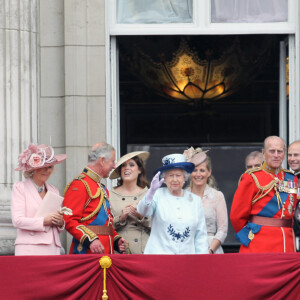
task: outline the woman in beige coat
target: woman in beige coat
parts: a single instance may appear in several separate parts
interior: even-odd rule
[[[134,254],[142,254],[149,237],[150,231],[150,218],[145,218],[137,212],[137,205],[147,192],[149,185],[145,175],[145,168],[144,163],[149,156],[149,153],[144,151],[135,151],[127,154],[120,158],[116,165],[116,169],[110,174],[110,179],[114,179],[118,178],[117,186],[110,191],[110,197],[111,207],[114,218],[114,226],[120,235],[126,239],[129,243],[130,252]]]

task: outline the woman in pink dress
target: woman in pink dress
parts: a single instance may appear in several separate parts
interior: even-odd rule
[[[28,148],[21,153],[18,158],[19,166],[16,170],[24,172],[25,180],[14,184],[12,194],[12,204],[11,208],[13,225],[17,228],[17,237],[15,243],[15,255],[60,255],[61,244],[59,234],[64,228],[63,212],[54,212],[44,217],[37,217],[35,216],[44,198],[48,191],[59,194],[58,190],[53,186],[46,183],[53,171],[54,165],[61,163],[66,159],[66,154],[54,155],[53,147],[42,145],[30,144]]]
[[[194,171],[191,174],[191,180],[190,191],[201,198],[205,216],[207,231],[209,246],[209,254],[219,254],[224,253],[221,245],[224,241],[227,235],[228,227],[228,217],[226,204],[224,196],[222,192],[216,189],[216,183],[214,178],[212,175],[212,167],[210,158],[199,148],[195,149],[192,147],[184,152],[188,162],[194,163],[195,167]]]

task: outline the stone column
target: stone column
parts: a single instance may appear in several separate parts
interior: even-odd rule
[[[10,255],[14,253],[14,241],[16,232],[12,225],[10,211],[11,191],[13,183],[21,179],[22,174],[13,170],[17,165],[17,158],[19,153],[28,146],[29,142],[37,140],[38,104],[38,76],[39,72],[38,55],[38,20],[37,16],[38,10],[38,0],[0,0],[0,167],[0,255]]]
[[[75,176],[79,174],[87,163],[87,157],[89,148],[95,143],[106,140],[105,131],[106,133],[105,89],[105,72],[106,68],[105,55],[105,0],[64,0],[64,7],[65,67],[65,117],[66,139],[66,150],[68,157],[66,162],[67,170],[66,177],[68,181],[72,180]],[[70,240],[69,237],[67,248],[69,248]]]
[[[40,89],[39,112],[39,123],[38,127],[39,143],[49,144],[51,138],[51,144],[54,149],[55,154],[66,153],[65,144],[65,93],[64,42],[64,0],[41,0],[39,13],[40,25],[39,31],[40,37]],[[58,188],[62,195],[66,182],[66,162],[55,166],[54,171],[48,182]],[[65,231],[59,235],[64,248],[65,246]]]

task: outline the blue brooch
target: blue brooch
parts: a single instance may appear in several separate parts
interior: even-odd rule
[[[172,240],[180,240],[182,242],[188,237],[190,236],[190,230],[188,226],[182,234],[178,232],[176,232],[171,224],[170,224],[168,228],[168,233],[172,236]]]

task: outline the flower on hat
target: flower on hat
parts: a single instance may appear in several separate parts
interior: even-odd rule
[[[18,158],[19,164],[20,166],[26,164],[26,163],[30,158],[32,154],[32,153],[36,153],[37,151],[37,145],[33,144],[30,144],[28,148],[29,149],[24,150],[19,156]]]
[[[183,154],[186,156],[186,160],[189,161],[191,161],[189,160],[193,157],[195,150],[193,147],[188,148],[190,149],[185,150]]]
[[[45,163],[49,164],[55,161],[54,152],[53,148],[49,146],[43,145],[38,145],[31,143],[26,150],[25,150],[20,154],[18,158],[19,166],[16,170],[21,170],[25,171],[34,168],[42,167]]]
[[[43,160],[41,156],[39,154],[33,153],[30,157],[28,161],[28,164],[32,167],[37,168],[35,167],[39,167],[43,165]]]

